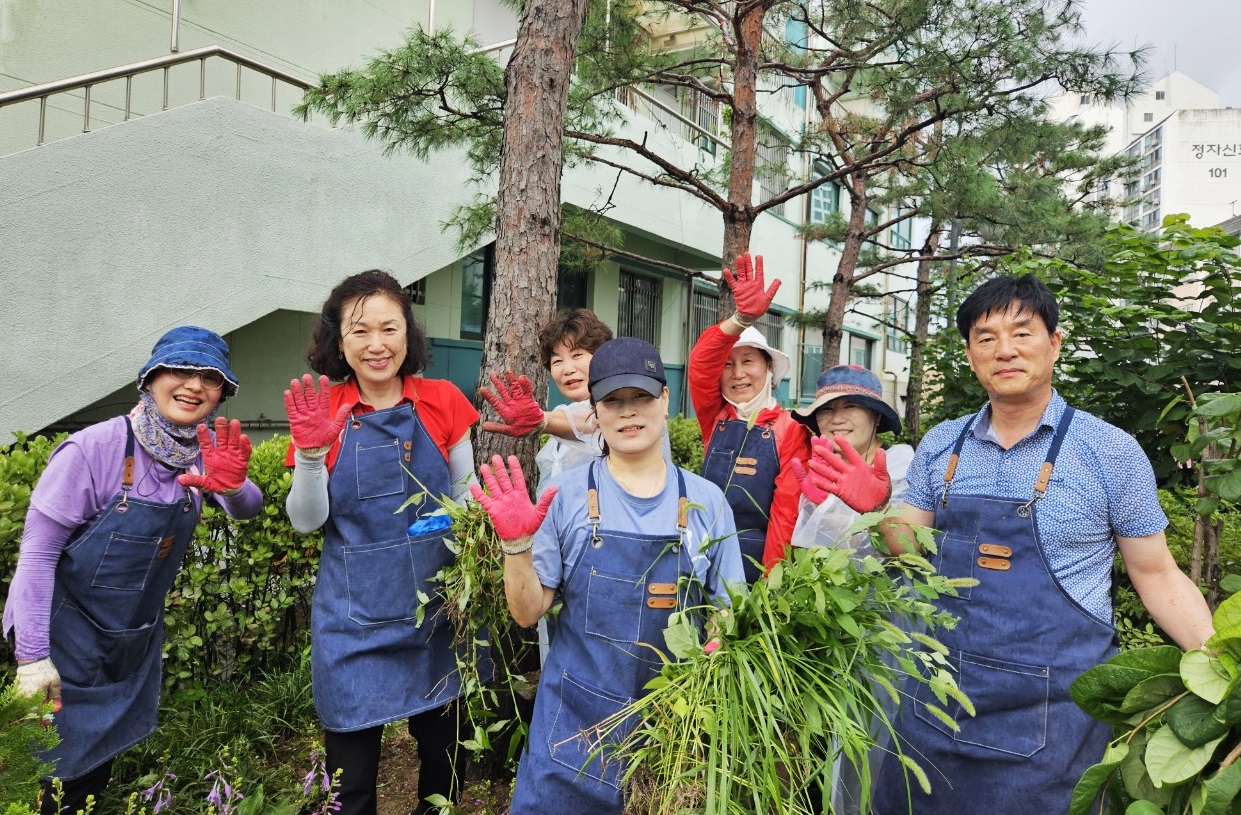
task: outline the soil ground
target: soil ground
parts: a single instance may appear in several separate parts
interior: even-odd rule
[[[381,755],[378,788],[378,815],[409,815],[417,805],[418,760],[415,741],[401,728],[394,731],[385,741]],[[471,762],[465,769],[466,784],[458,797],[457,805],[460,812],[466,815],[503,815],[507,810],[511,789],[511,780],[486,777],[481,767]]]

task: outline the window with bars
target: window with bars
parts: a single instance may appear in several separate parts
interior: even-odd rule
[[[691,335],[694,341],[710,326],[719,322],[719,293],[707,290],[694,289],[691,310]]]
[[[661,310],[660,305],[661,285],[657,279],[636,274],[622,269],[620,276],[617,336],[626,336],[637,337],[658,346],[658,327]]]
[[[812,401],[815,397],[817,390],[817,383],[818,377],[822,371],[823,351],[822,346],[805,344],[802,349],[800,375],[800,395],[803,401]]]
[[[908,354],[909,348],[908,332],[911,328],[912,310],[910,304],[906,299],[895,296],[887,297],[885,320],[886,347],[888,351],[904,354]]]
[[[889,229],[890,237],[890,244],[894,249],[907,250],[911,247],[911,218],[907,218],[897,222]]]
[[[756,321],[755,326],[764,336],[771,347],[778,349],[782,348],[785,325],[782,314],[769,311]]]
[[[764,203],[785,191],[788,185],[790,146],[787,140],[770,126],[760,126],[755,158],[755,173],[759,186],[759,203]]]

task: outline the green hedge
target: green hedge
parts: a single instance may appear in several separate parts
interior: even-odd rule
[[[300,535],[289,525],[283,504],[291,483],[291,473],[283,464],[290,438],[280,435],[255,447],[248,474],[264,494],[264,510],[255,518],[237,522],[208,502],[166,604],[165,683],[184,688],[214,677],[249,683],[266,670],[282,670],[296,666],[308,642],[308,615],[322,535]],[[31,490],[56,444],[65,438],[19,437],[14,444],[0,447],[0,604],[5,600],[15,567]],[[8,641],[0,641],[1,679],[11,679],[12,655]]]

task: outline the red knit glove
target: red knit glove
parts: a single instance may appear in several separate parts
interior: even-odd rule
[[[873,463],[868,465],[843,436],[837,435],[830,441],[819,436],[812,439],[812,459],[809,465],[811,470],[823,480],[823,485],[828,492],[838,496],[846,505],[860,513],[874,511],[887,503],[891,492],[891,483],[886,467],[886,452],[881,448],[876,449]],[[832,450],[833,443],[841,451],[843,457]]]
[[[178,476],[177,481],[183,486],[201,489],[206,492],[233,494],[240,490],[246,480],[248,464],[252,450],[251,441],[241,430],[241,422],[235,419],[230,421],[223,417],[217,417],[215,421],[215,436],[214,441],[205,423],[199,424],[196,429],[203,462],[203,474],[185,474]]]
[[[498,456],[493,456],[491,465],[482,464],[479,471],[486,488],[487,493],[475,483],[470,484],[471,492],[490,517],[498,537],[505,542],[513,542],[532,535],[540,526],[557,491],[554,486],[544,492],[536,506],[530,500],[523,472],[517,456],[510,456],[508,460],[512,478],[506,470],[502,459]]]
[[[827,499],[829,494],[826,480],[816,472],[807,472],[801,458],[794,458],[791,462],[792,470],[800,488],[802,495],[817,506]]]
[[[753,323],[767,312],[781,284],[779,279],[774,280],[769,289],[764,289],[763,261],[762,256],[755,256],[753,269],[749,252],[737,258],[735,276],[726,267],[723,271],[723,277],[734,297],[736,310],[746,324]]]
[[[502,422],[484,422],[482,430],[517,437],[524,437],[545,428],[545,417],[543,409],[534,398],[532,382],[524,375],[519,377],[511,370],[505,372],[507,382],[495,373],[489,374],[495,389],[495,393],[484,386],[478,392],[491,406],[501,418]]]
[[[329,379],[326,375],[319,378],[319,389],[316,393],[312,376],[306,373],[301,380],[292,380],[290,388],[284,392],[284,400],[294,447],[300,450],[323,453],[335,442],[344,426],[345,420],[349,413],[349,405],[343,405],[334,417],[330,415]]]

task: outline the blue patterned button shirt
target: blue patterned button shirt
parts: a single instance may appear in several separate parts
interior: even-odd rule
[[[1142,537],[1162,531],[1168,522],[1159,504],[1154,474],[1148,459],[1132,436],[1088,413],[1076,411],[1054,466],[1046,495],[1034,505],[1037,528],[1053,573],[1067,593],[1092,615],[1111,625],[1111,576],[1115,551],[1115,537]],[[955,474],[952,495],[978,494],[1009,498],[1029,498],[1067,403],[1054,390],[1037,429],[1005,451],[991,428],[989,403],[966,438]],[[904,505],[933,512],[938,506],[944,490],[943,477],[956,440],[970,416],[938,424],[921,440],[910,468]]]

